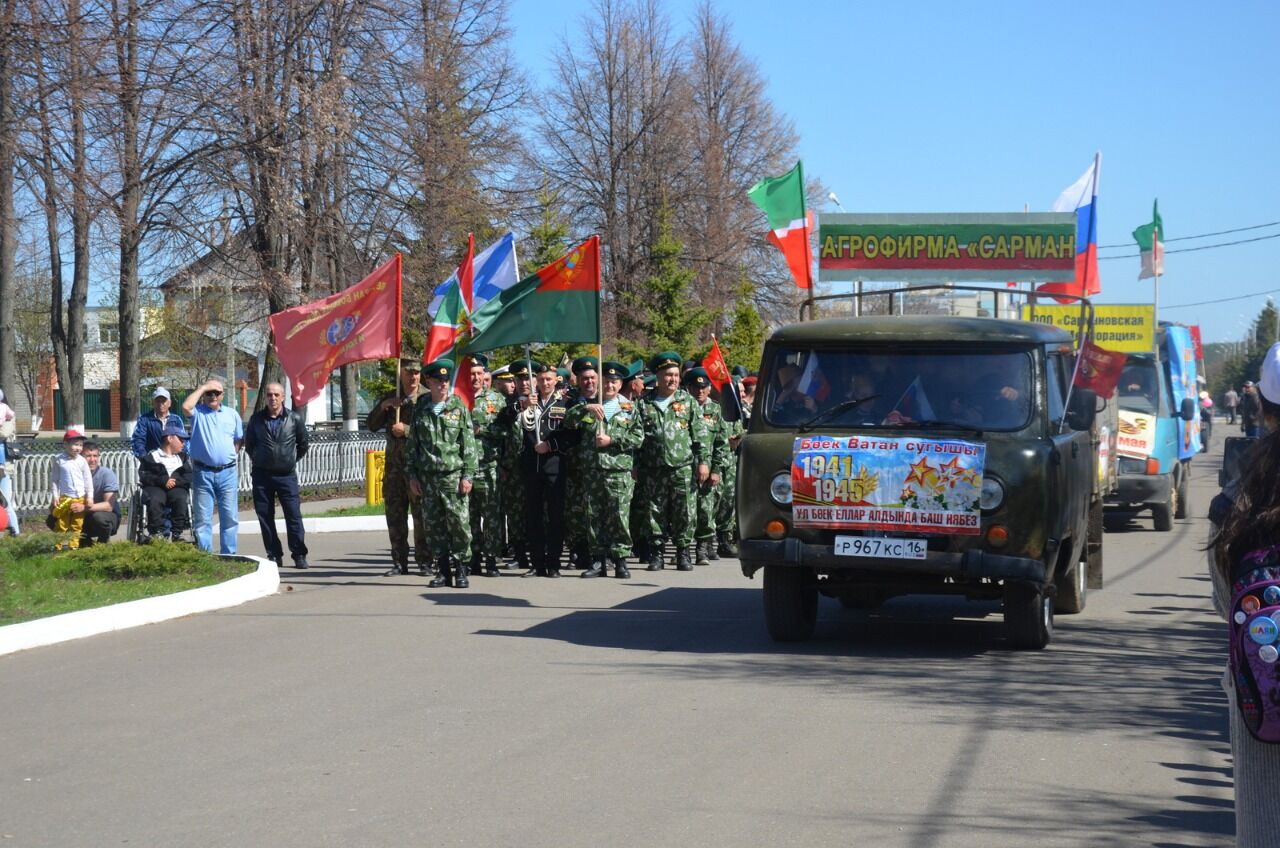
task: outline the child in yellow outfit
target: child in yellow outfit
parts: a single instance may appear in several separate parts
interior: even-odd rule
[[[50,479],[52,498],[50,510],[56,532],[68,532],[72,534],[69,546],[77,549],[86,512],[74,513],[71,509],[72,503],[81,502],[87,507],[93,505],[93,492],[92,475],[87,462],[82,455],[85,436],[73,429],[68,429],[64,436],[64,453],[55,457],[51,469]]]

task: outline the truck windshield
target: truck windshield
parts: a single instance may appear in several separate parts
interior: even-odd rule
[[[1159,373],[1154,359],[1131,356],[1127,361],[1117,386],[1119,397],[1119,408],[1154,415],[1160,414],[1159,403]]]
[[[1033,360],[1030,350],[975,351],[947,349],[905,349],[869,346],[864,348],[818,349],[774,349],[768,367],[769,378],[762,403],[766,421],[775,426],[797,427],[827,412],[820,427],[895,428],[914,425],[928,427],[953,426],[984,430],[1020,430],[1028,424],[1033,410]]]

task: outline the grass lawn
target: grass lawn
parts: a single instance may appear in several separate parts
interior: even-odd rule
[[[143,547],[122,541],[73,551],[56,551],[55,545],[66,540],[66,535],[40,532],[0,540],[0,625],[8,624],[215,584],[252,572],[257,566],[248,562],[224,560],[185,544],[155,543]]]
[[[332,517],[355,516],[380,516],[384,515],[384,504],[380,503],[372,505],[359,505],[355,506],[334,508],[308,517]]]

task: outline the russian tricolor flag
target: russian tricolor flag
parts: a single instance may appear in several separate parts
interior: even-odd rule
[[[1059,212],[1075,211],[1077,222],[1075,269],[1074,281],[1047,283],[1038,287],[1038,292],[1092,296],[1100,293],[1101,288],[1097,264],[1097,201],[1101,156],[1099,152],[1090,166],[1080,178],[1063,192],[1052,205],[1052,211]]]

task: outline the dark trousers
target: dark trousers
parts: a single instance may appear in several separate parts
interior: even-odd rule
[[[256,513],[259,520],[264,547],[268,558],[279,559],[283,557],[281,542],[275,526],[275,501],[278,497],[285,518],[287,539],[291,556],[296,560],[307,555],[300,505],[299,486],[296,473],[274,474],[254,470],[251,475],[253,499]]]
[[[102,543],[107,543],[117,530],[120,523],[120,517],[113,511],[94,511],[86,514],[82,529],[81,546],[88,547],[95,542]]]
[[[526,535],[532,567],[541,570],[559,569],[559,559],[564,540],[565,478],[563,474],[531,473],[526,478],[525,505]]]
[[[169,533],[176,535],[189,528],[189,488],[177,486],[167,489],[162,487],[150,486],[143,489],[143,495],[146,500],[147,518],[147,532],[154,537],[165,533],[164,525],[169,524]],[[170,511],[166,515],[166,508]]]

